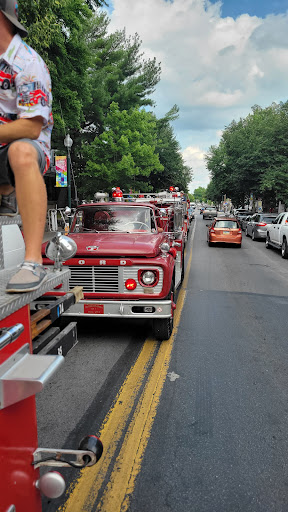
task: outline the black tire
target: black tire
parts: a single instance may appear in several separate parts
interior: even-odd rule
[[[158,341],[162,341],[167,340],[169,339],[172,333],[174,324],[174,309],[172,312],[172,316],[169,318],[155,318],[153,321],[153,335]],[[171,299],[171,295],[172,295],[172,299],[174,302],[175,296],[175,287],[174,282],[172,282],[169,294],[168,295]]]
[[[265,242],[265,247],[268,249],[270,249],[270,239],[269,234],[267,234]]]
[[[283,259],[287,259],[288,257],[288,251],[287,242],[285,238],[282,243],[281,250],[281,255]]]
[[[240,243],[241,244],[237,244],[237,248],[241,248],[242,244]]]
[[[253,241],[255,242],[256,241],[255,232],[256,231],[252,231],[252,238],[251,236],[252,240]]]
[[[184,279],[185,273],[185,265],[184,252],[183,250],[182,259],[182,263],[181,276],[181,280],[180,283],[181,281],[181,285]]]
[[[245,231],[245,235],[248,237],[249,236],[248,233],[248,228],[246,227]]]
[[[208,242],[208,246],[211,247],[213,246],[213,242],[212,244],[209,240]]]
[[[2,88],[3,90],[7,90],[10,89],[10,82],[8,80],[4,80],[2,84]]]

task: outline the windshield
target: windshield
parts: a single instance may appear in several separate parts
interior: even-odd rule
[[[128,233],[134,232],[144,233],[151,232],[155,233],[157,231],[153,212],[151,208],[144,207],[112,206],[90,206],[76,211],[76,218],[74,219],[71,231],[72,233],[83,232],[112,232],[112,231]]]
[[[215,224],[215,228],[223,228],[234,229],[238,228],[238,226],[237,222],[228,220],[220,220],[222,221],[217,221]]]

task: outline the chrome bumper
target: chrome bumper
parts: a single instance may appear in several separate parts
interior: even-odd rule
[[[130,318],[171,318],[171,300],[149,300],[149,302],[144,300],[134,301],[88,300],[84,299],[73,305],[64,313],[60,316],[87,317],[107,317]],[[133,308],[147,308],[147,311],[139,312],[133,311]],[[94,310],[96,312],[89,312],[89,309]]]

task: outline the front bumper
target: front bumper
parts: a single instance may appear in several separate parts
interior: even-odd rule
[[[242,235],[232,236],[228,236],[222,235],[216,236],[212,234],[211,234],[210,238],[210,242],[213,243],[219,243],[236,244],[240,244],[242,241]]]
[[[132,300],[128,301],[94,300],[84,299],[73,305],[69,309],[69,310],[62,314],[62,316],[85,317],[97,317],[130,318],[170,318],[172,315],[172,307],[171,300],[151,300],[147,301],[143,300],[135,301]]]

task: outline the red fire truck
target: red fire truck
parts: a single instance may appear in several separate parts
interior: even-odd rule
[[[0,63],[0,85],[2,89],[6,90],[11,88],[14,84],[16,74],[13,71],[12,67],[2,60]]]
[[[27,84],[23,84],[19,89],[19,106],[33,106],[39,103],[43,106],[47,106],[49,102],[49,94],[38,80]]]
[[[83,287],[84,299],[69,308],[63,315],[74,317],[81,316],[131,318],[148,318],[153,320],[153,332],[155,337],[160,340],[168,339],[172,333],[175,304],[175,292],[184,277],[184,249],[181,239],[181,227],[179,235],[169,233],[165,226],[164,213],[153,202],[119,202],[119,191],[117,191],[117,202],[103,202],[83,204],[77,208],[68,237],[77,243],[77,254],[63,264],[70,268],[71,275],[68,286],[60,292],[50,294],[51,298],[65,293],[67,288],[79,285]],[[45,266],[52,263],[46,257]]]
[[[51,471],[41,475],[39,470],[42,466],[59,467],[75,467],[79,468],[95,464],[102,454],[102,444],[96,436],[87,436],[81,441],[77,450],[63,450],[59,448],[38,448],[35,394],[40,392],[58,368],[62,365],[65,355],[77,342],[76,322],[71,322],[63,331],[50,326],[62,313],[79,299],[80,289],[69,291],[48,307],[44,309],[33,308],[33,304],[41,295],[69,280],[69,269],[60,270],[62,257],[74,254],[68,241],[58,237],[50,243],[56,256],[56,270],[52,266],[47,280],[37,291],[20,294],[5,294],[5,287],[15,269],[5,267],[3,241],[2,235],[3,227],[21,223],[21,218],[0,217],[0,402],[0,461],[1,467],[0,490],[1,512],[41,512],[41,494],[53,499],[61,496],[65,490],[65,481],[59,472]]]

